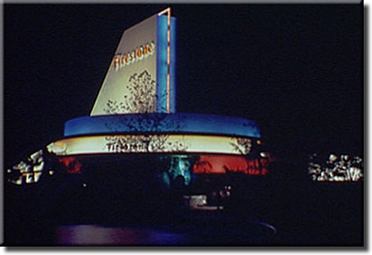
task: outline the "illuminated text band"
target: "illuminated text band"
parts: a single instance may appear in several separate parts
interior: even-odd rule
[[[48,150],[58,156],[89,154],[108,154],[131,153],[218,153],[240,155],[246,155],[250,153],[252,146],[252,141],[250,138],[217,136],[191,135],[169,134],[155,134],[151,135],[104,135],[68,138],[48,144]]]

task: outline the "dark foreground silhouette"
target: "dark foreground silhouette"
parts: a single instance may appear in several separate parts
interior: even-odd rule
[[[106,165],[105,169],[97,167],[85,174],[72,174],[56,177],[50,180],[27,186],[5,185],[5,245],[10,246],[33,245],[180,245],[212,246],[225,245],[252,246],[363,246],[364,231],[363,220],[363,182],[351,183],[319,183],[310,181],[300,164],[285,164],[281,162],[272,165],[268,176],[253,176],[240,173],[229,173],[222,175],[211,175],[203,174],[193,175],[189,186],[176,179],[165,186],[160,173],[152,162],[142,159],[132,159],[129,171],[114,171],[118,164]],[[208,207],[192,209],[185,201],[185,195],[190,196],[194,194],[205,194],[208,198]],[[148,166],[154,166],[149,173]]]

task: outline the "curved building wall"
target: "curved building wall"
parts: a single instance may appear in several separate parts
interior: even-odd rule
[[[187,113],[161,114],[154,113],[150,114],[128,114],[105,116],[86,116],[70,120],[65,123],[64,137],[87,135],[104,134],[111,134],[120,133],[122,134],[135,133],[139,134],[144,133],[160,133],[197,134],[204,134],[230,136],[238,136],[256,138],[261,138],[260,129],[257,123],[251,120],[235,117],[216,115]]]

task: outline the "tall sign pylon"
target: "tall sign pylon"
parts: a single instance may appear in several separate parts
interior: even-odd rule
[[[158,13],[128,29],[124,31],[103,83],[90,114],[91,116],[121,114],[156,113],[174,113],[176,106],[175,92],[176,80],[176,19],[171,16],[171,9],[168,8],[163,11]]]

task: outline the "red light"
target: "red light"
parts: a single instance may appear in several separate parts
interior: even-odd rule
[[[199,159],[193,166],[193,173],[199,173],[222,174],[228,171],[233,172],[241,172],[250,175],[267,175],[268,171],[267,167],[272,160],[262,158],[248,159],[242,156],[224,156],[206,155],[202,155]]]
[[[65,158],[60,158],[59,161],[60,162],[64,164],[65,167],[66,165],[66,173],[71,174],[81,174],[81,169],[83,165],[74,157],[67,157]]]

